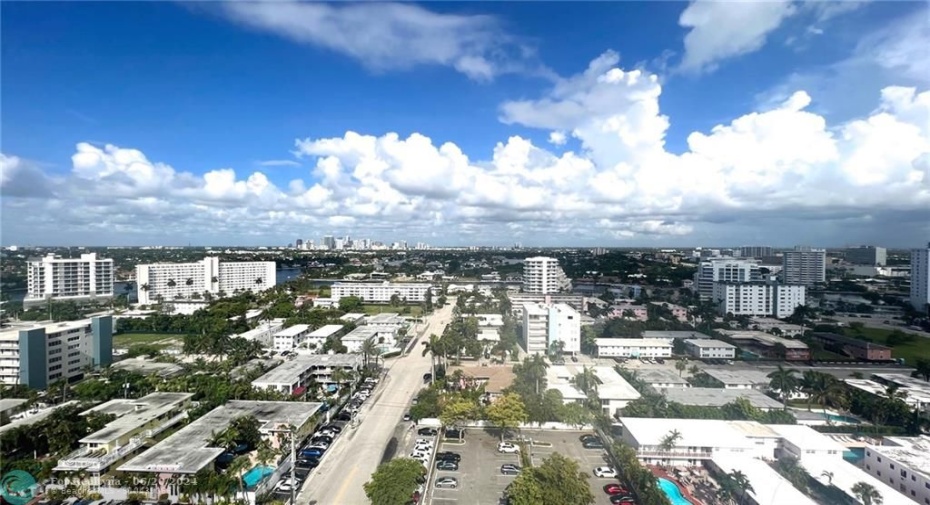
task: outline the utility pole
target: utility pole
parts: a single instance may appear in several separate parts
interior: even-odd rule
[[[296,431],[294,426],[288,419],[288,428],[290,432],[291,452],[291,482],[290,490],[291,500],[291,505],[296,505],[296,476],[295,472],[296,468]]]

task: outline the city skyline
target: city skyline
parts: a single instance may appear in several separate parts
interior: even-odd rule
[[[4,141],[0,158],[2,244],[193,245],[274,246],[345,230],[347,235],[447,246],[523,244],[527,247],[672,247],[729,244],[918,247],[930,237],[930,28],[926,3],[884,2],[647,3],[573,4],[548,3],[336,4],[296,3],[41,3],[4,3],[2,21],[3,111]]]

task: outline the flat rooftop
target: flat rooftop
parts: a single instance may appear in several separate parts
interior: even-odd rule
[[[715,456],[712,462],[725,473],[730,473],[738,469],[747,478],[752,488],[749,494],[757,505],[818,505],[816,501],[811,499],[796,488],[791,483],[765,462],[756,458]]]
[[[636,376],[641,380],[649,384],[678,384],[685,385],[689,382],[677,373],[665,368],[644,368],[636,371]]]
[[[895,383],[899,385],[899,386],[915,390],[922,390],[930,393],[930,382],[904,374],[896,373],[877,373],[872,375],[884,381]]]
[[[914,505],[915,502],[892,487],[888,486],[886,482],[871,475],[867,472],[854,465],[831,458],[809,458],[802,463],[810,476],[826,486],[831,485],[843,491],[851,497],[855,496],[851,489],[859,482],[864,482],[872,486],[882,495],[883,505]],[[829,473],[829,479],[824,473]]]
[[[930,479],[930,436],[922,435],[924,436],[904,437],[885,437],[881,446],[868,446],[872,451],[884,455],[890,459],[893,459],[909,467],[911,471],[921,474],[926,479]]]
[[[27,399],[9,398],[0,399],[0,412],[6,412],[7,410],[11,410],[28,401]]]
[[[253,415],[258,419],[263,434],[284,430],[289,423],[301,428],[319,409],[322,403],[294,402],[245,401],[233,400],[213,410],[119,467],[118,471],[193,474],[211,463],[224,452],[224,448],[211,446],[210,443],[214,435],[226,429],[233,420],[243,416]]]
[[[768,372],[759,370],[741,370],[714,368],[706,368],[704,372],[726,385],[768,385],[771,380],[767,376]]]
[[[333,324],[331,325],[326,325],[322,327],[315,330],[309,334],[308,333],[308,338],[327,338],[337,333],[343,329],[344,325]]]
[[[767,396],[758,390],[750,389],[739,389],[705,388],[691,387],[693,388],[671,388],[663,389],[662,392],[668,400],[686,405],[714,407],[720,407],[741,398],[745,398],[754,407],[762,409],[783,409],[782,403]]]
[[[806,425],[767,425],[767,427],[777,433],[780,437],[794,445],[805,450],[822,451],[838,451],[837,454],[843,454],[846,448],[828,436],[817,431]]]
[[[776,344],[781,344],[790,349],[807,349],[808,345],[799,340],[785,338],[760,331],[744,330],[718,330],[724,334],[735,340],[751,340],[757,343],[768,347],[772,347]]]
[[[406,324],[406,319],[397,313],[380,313],[368,316],[365,319],[367,325],[402,324]]]
[[[0,427],[0,434],[13,429],[33,424],[43,420],[50,416],[54,411],[60,408],[79,404],[80,402],[73,400],[61,404],[35,411],[26,411],[31,413],[26,417],[11,422]]]
[[[725,420],[650,418],[628,418],[624,417],[619,419],[626,433],[636,440],[640,446],[658,446],[671,430],[676,430],[682,435],[676,446],[739,448],[749,449],[755,447],[755,442],[748,439],[743,430],[738,429]]]
[[[526,314],[530,315],[539,316],[547,315],[548,313],[545,307],[537,303],[523,303],[522,307]]]
[[[685,339],[712,339],[710,335],[705,334],[695,331],[673,331],[651,330],[643,331],[643,338]]]
[[[340,320],[351,322],[355,322],[365,318],[366,315],[363,313],[347,313],[340,317]]]
[[[640,398],[641,394],[611,367],[603,366],[591,367],[602,384],[598,384],[598,395],[601,399],[610,400],[631,400]],[[547,370],[547,388],[559,389],[565,398],[576,398],[585,397],[584,393],[571,384],[572,379],[584,370],[584,365],[552,365]]]
[[[309,330],[310,326],[306,324],[298,324],[283,329],[274,335],[276,336],[287,337],[295,337]]]
[[[736,349],[736,346],[720,340],[714,339],[685,339],[684,342],[691,345],[695,346],[699,348],[717,348]]]
[[[342,342],[351,341],[365,341],[372,338],[377,334],[383,332],[388,332],[392,333],[397,331],[397,327],[378,325],[379,326],[369,325],[361,326],[356,328],[351,332],[341,338]]]
[[[173,363],[158,362],[142,357],[139,357],[122,360],[113,364],[112,368],[138,373],[144,375],[156,374],[162,378],[167,378],[181,373],[185,370],[183,366]]]
[[[286,361],[253,381],[252,384],[279,384],[292,385],[299,379],[300,375],[312,368],[327,367],[361,367],[361,356],[357,354],[320,354],[318,355],[300,355],[293,359]]]
[[[608,346],[638,347],[672,347],[672,344],[670,340],[662,338],[595,338],[595,344],[597,347]]]
[[[105,444],[113,441],[133,431],[175,408],[179,405],[193,397],[193,393],[179,393],[159,392],[150,394],[138,399],[114,399],[81,413],[81,415],[87,415],[95,412],[117,416],[118,417],[103,428],[80,440],[81,443],[98,443]]]

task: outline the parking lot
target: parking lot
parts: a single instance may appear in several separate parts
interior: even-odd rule
[[[505,489],[515,477],[501,474],[501,466],[505,464],[521,465],[519,454],[503,454],[496,452],[499,439],[496,433],[473,427],[466,432],[464,444],[443,440],[438,451],[451,451],[462,455],[459,470],[454,472],[434,471],[430,480],[429,505],[491,505],[500,503]],[[607,465],[605,451],[583,448],[579,437],[590,432],[578,431],[545,431],[523,430],[523,435],[536,443],[529,449],[534,465],[538,465],[554,451],[578,461],[580,469],[591,476],[589,483],[598,503],[610,504],[602,488],[606,484],[617,480],[594,477],[592,472],[595,467]],[[457,489],[436,489],[433,485],[436,479],[447,476],[455,477],[458,481]]]

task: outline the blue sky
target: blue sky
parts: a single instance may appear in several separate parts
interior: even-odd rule
[[[925,3],[718,3],[702,2],[349,4],[108,2],[90,3],[2,3],[2,243],[7,244],[279,244],[331,233],[447,244],[606,245],[841,244],[867,242],[906,247],[930,237],[930,27]]]

